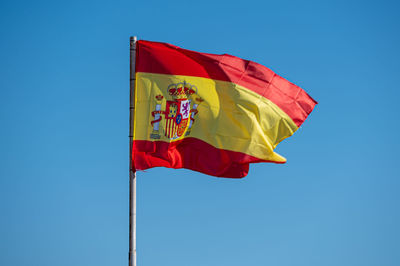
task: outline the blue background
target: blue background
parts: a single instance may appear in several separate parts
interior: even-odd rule
[[[248,177],[240,180],[215,178],[187,170],[154,169],[138,173],[137,241],[138,265],[203,266],[240,265],[309,266],[400,265],[399,162],[399,62],[400,33],[399,4],[395,1],[159,1],[0,1],[0,265],[86,265],[128,265],[128,169],[129,37],[136,34],[140,39],[167,42],[192,50],[211,53],[228,53],[263,64],[303,88],[320,103],[299,130],[278,146],[277,151],[289,160],[286,165],[264,164],[252,165]]]

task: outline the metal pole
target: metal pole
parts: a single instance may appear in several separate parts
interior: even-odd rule
[[[136,202],[136,172],[133,166],[132,157],[132,151],[134,127],[135,95],[135,70],[136,48],[136,43],[137,39],[135,35],[134,37],[130,37],[130,109],[129,132],[129,182],[130,186],[129,197],[129,266],[136,266]]]

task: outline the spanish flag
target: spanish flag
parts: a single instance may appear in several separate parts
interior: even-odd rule
[[[136,47],[135,90],[135,103],[132,155],[132,164],[137,171],[155,167],[185,168],[219,177],[241,178],[247,175],[250,163],[268,162],[285,163],[286,159],[273,151],[279,142],[293,134],[305,120],[317,103],[304,90],[274,73],[269,69],[257,63],[226,54],[220,55],[201,53],[180,48],[171,44],[139,40]]]

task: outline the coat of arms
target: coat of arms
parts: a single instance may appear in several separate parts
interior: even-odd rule
[[[155,110],[151,113],[154,119],[151,123],[153,130],[149,137],[152,139],[160,139],[162,134],[169,139],[177,139],[189,135],[195,119],[195,117],[198,112],[197,107],[204,100],[197,96],[197,87],[183,81],[183,83],[172,84],[168,86],[167,93],[172,99],[166,99],[165,110],[160,110],[165,98],[161,95],[155,96],[156,102]],[[162,115],[164,115],[164,121],[162,121]]]

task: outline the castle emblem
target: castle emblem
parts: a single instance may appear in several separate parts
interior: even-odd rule
[[[162,95],[155,96],[155,100],[156,104],[155,109],[152,113],[154,119],[151,123],[153,130],[149,137],[152,139],[160,139],[162,135],[169,139],[178,139],[184,136],[188,136],[195,121],[195,117],[198,112],[197,107],[204,100],[200,97],[197,96],[197,87],[183,81],[183,83],[172,84],[168,86],[167,93],[171,99],[165,99]],[[166,100],[165,110],[160,110],[164,100]],[[164,120],[162,119],[162,115],[164,116]]]

